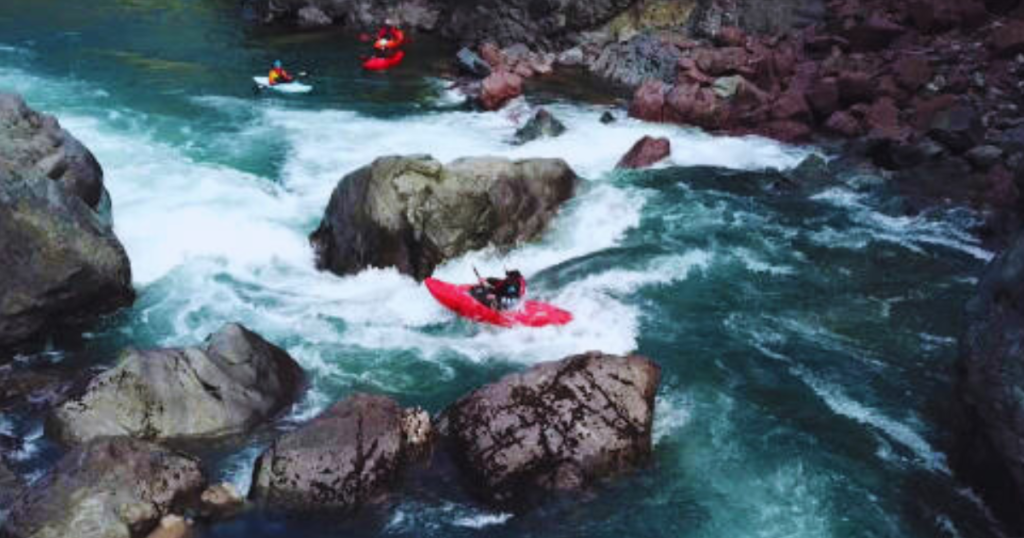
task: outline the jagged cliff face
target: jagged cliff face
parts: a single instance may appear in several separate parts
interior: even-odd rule
[[[825,13],[825,0],[436,0],[247,0],[245,4],[250,14],[263,22],[293,24],[303,27],[334,25],[364,30],[389,18],[411,28],[434,31],[459,44],[470,45],[492,42],[505,46],[521,43],[540,50],[559,50],[582,43],[591,38],[588,33],[596,32],[610,35],[617,40],[626,40],[645,31],[671,30],[686,35],[714,36],[722,26],[738,26],[751,33],[777,33],[819,21]]]

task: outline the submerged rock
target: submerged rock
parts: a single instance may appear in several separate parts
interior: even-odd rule
[[[567,131],[566,126],[546,109],[541,108],[527,123],[515,133],[515,140],[517,144],[524,144],[545,137],[552,138],[560,136]]]
[[[655,394],[660,381],[660,368],[650,360],[637,356],[617,357],[591,353],[539,365],[521,374],[512,374],[461,399],[443,413],[438,430],[448,439],[453,456],[484,500],[503,506],[529,503],[545,492],[579,490],[601,478],[632,469],[644,462],[650,454]]]
[[[48,426],[52,433],[67,442],[78,443],[102,436],[124,435],[147,439],[159,439],[214,436],[243,432],[278,413],[295,400],[302,385],[303,375],[299,366],[288,354],[240,325],[230,323],[209,337],[205,348],[164,349],[146,351],[130,350],[125,353],[118,366],[92,379],[82,396],[67,401],[54,411]]]
[[[0,349],[11,347],[65,326],[79,325],[130,304],[134,298],[129,260],[122,246],[113,233],[108,197],[103,185],[102,171],[93,156],[51,117],[32,111],[19,96],[0,93],[0,261],[0,277],[4,290],[0,297]]]
[[[671,155],[671,144],[668,138],[655,138],[648,136],[643,136],[618,163],[617,168],[636,169],[647,168],[663,160]]]
[[[190,457],[147,442],[125,438],[107,438],[88,443],[72,450],[13,504],[0,534],[16,538],[126,538],[144,536],[157,525],[161,518],[194,501],[203,489],[205,480],[198,461]]]
[[[1020,396],[1024,391],[1024,356],[1020,351],[1024,346],[1024,235],[1019,235],[1010,248],[993,261],[980,282],[977,295],[967,305],[967,331],[961,343],[961,354],[958,365],[957,400],[963,412],[963,417],[954,464],[964,477],[978,488],[990,506],[1018,531],[1024,529],[1024,419],[1024,401]]]
[[[318,267],[343,275],[355,273],[370,267],[393,267],[420,280],[430,276],[437,265],[467,252],[488,246],[509,247],[538,237],[555,215],[562,204],[573,196],[577,180],[575,173],[561,159],[539,159],[515,161],[499,158],[473,158],[456,160],[446,166],[428,156],[382,158],[344,178],[335,189],[320,226],[310,237],[316,253]]]
[[[428,418],[425,431],[421,420],[426,414],[417,409],[404,409],[387,397],[358,394],[336,404],[307,425],[276,440],[256,461],[251,498],[274,508],[296,511],[313,511],[328,510],[350,513],[381,498],[398,477],[405,464],[416,457],[430,441]]]

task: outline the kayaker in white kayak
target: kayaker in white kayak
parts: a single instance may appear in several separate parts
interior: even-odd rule
[[[293,77],[283,69],[282,62],[279,60],[274,60],[273,67],[270,71],[268,77],[268,82],[271,87],[278,84],[290,83],[294,81]]]
[[[491,309],[500,311],[513,308],[526,294],[526,280],[518,270],[507,270],[505,279],[490,277],[485,279],[477,275],[479,283],[470,290],[471,295],[478,301]]]

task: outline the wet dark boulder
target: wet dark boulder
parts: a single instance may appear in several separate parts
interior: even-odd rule
[[[437,265],[467,252],[491,245],[504,249],[537,238],[547,227],[562,205],[574,195],[578,177],[565,162],[559,159],[536,159],[516,161],[500,158],[466,158],[444,165],[428,156],[384,157],[342,179],[332,195],[323,220],[310,239],[315,251],[318,267],[344,276],[372,267],[393,267],[420,280],[430,276]]]
[[[501,506],[514,506],[533,503],[547,493],[580,490],[600,479],[631,470],[644,463],[651,453],[651,430],[654,412],[654,397],[660,381],[660,368],[648,359],[637,356],[619,357],[590,353],[536,366],[522,373],[509,375],[464,397],[446,410],[439,420],[438,430],[447,440],[448,449],[482,500]]]
[[[191,457],[147,442],[125,438],[105,438],[79,446],[66,455],[42,478],[25,491],[13,504],[0,534],[14,538],[131,538],[144,536],[157,525],[162,517],[195,502],[206,484],[198,461]]]
[[[671,155],[671,144],[669,139],[665,138],[656,138],[648,136],[643,136],[617,164],[617,168],[624,169],[640,169],[649,167],[663,160]]]
[[[32,111],[19,96],[0,93],[0,261],[0,277],[4,290],[0,297],[0,351],[42,336],[48,331],[82,325],[130,304],[134,300],[129,259],[112,230],[109,198],[103,186],[102,171],[93,156],[51,117]]]
[[[418,409],[403,409],[392,399],[381,396],[356,394],[336,404],[305,426],[278,439],[260,456],[255,465],[251,498],[269,507],[291,511],[332,511],[340,513],[351,513],[384,497],[400,475],[405,466],[419,457],[430,444],[432,436],[430,419],[426,412]]]
[[[543,138],[554,138],[562,135],[567,131],[567,127],[546,109],[542,108],[535,113],[535,114],[526,124],[515,133],[515,142],[520,145]]]
[[[966,105],[960,105],[938,112],[933,118],[928,132],[931,137],[940,142],[956,153],[963,153],[980,143],[984,135],[984,128],[980,115],[973,107]]]
[[[963,477],[976,486],[994,510],[1013,525],[1018,532],[1024,529],[1024,408],[1020,395],[1024,390],[1024,356],[1020,351],[1024,346],[1024,235],[1019,235],[1008,249],[990,264],[979,284],[977,294],[967,304],[967,330],[961,341],[961,352],[958,364],[957,400],[963,415],[954,464]]]
[[[7,467],[2,458],[0,458],[0,507],[9,507],[20,495],[24,486],[23,482],[17,474]],[[0,508],[1,513],[5,508]]]
[[[93,379],[82,394],[63,403],[52,414],[48,423],[49,432],[68,443],[78,443],[102,436],[129,436],[145,439],[162,439],[211,437],[244,432],[279,413],[296,400],[303,382],[303,374],[298,364],[285,352],[238,324],[229,324],[210,336],[205,346],[179,349],[129,350],[123,354],[118,365]]]

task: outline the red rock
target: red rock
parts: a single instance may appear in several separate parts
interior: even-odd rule
[[[909,133],[900,123],[899,116],[900,112],[893,100],[884,96],[871,105],[866,114],[865,121],[868,130],[872,137],[888,139],[889,140],[899,140],[905,138]]]
[[[989,46],[992,50],[993,54],[998,57],[1008,57],[1013,56],[1024,51],[1024,21],[1017,20],[1010,22],[993,32],[989,40]]]
[[[851,138],[859,136],[863,133],[863,128],[860,122],[851,113],[844,111],[839,111],[832,114],[825,126],[827,130],[836,134]]]
[[[722,27],[721,29],[716,37],[716,41],[720,46],[731,47],[743,47],[746,42],[746,35],[741,28],[733,26]]]
[[[816,80],[805,94],[806,99],[814,113],[821,117],[826,118],[838,109],[840,92],[837,79],[833,77]]]
[[[490,65],[492,69],[498,69],[505,65],[507,60],[504,53],[496,44],[488,42],[482,45],[479,50],[479,56]]]
[[[482,84],[480,100],[483,107],[487,110],[495,110],[499,109],[509,101],[522,95],[523,89],[523,79],[519,75],[505,71],[496,71],[483,80]]]
[[[862,102],[871,101],[876,89],[875,85],[871,77],[868,73],[853,71],[847,71],[841,73],[838,80],[840,95],[840,101],[847,105]]]
[[[769,123],[765,129],[765,133],[771,137],[785,142],[796,143],[807,141],[812,133],[811,129],[808,125],[795,121],[781,120]]]
[[[641,85],[634,94],[629,110],[629,115],[635,118],[650,121],[655,121],[660,122],[665,120],[664,112],[665,104],[665,95],[669,89],[663,82],[656,80],[648,80]]]
[[[778,98],[773,105],[772,110],[772,117],[777,120],[787,120],[801,122],[809,122],[812,118],[810,108],[802,93],[798,91],[787,91]]]
[[[749,58],[749,54],[744,48],[736,47],[728,47],[715,49],[700,49],[695,56],[696,63],[702,72],[715,77],[736,73],[747,74],[751,72],[747,65]]]
[[[535,73],[528,63],[523,62],[516,65],[514,70],[515,74],[525,79],[533,77]]]
[[[925,57],[921,55],[905,55],[898,60],[893,67],[896,80],[902,87],[912,92],[917,90],[931,80],[933,73],[929,60]]]
[[[647,168],[668,157],[671,153],[671,144],[668,138],[653,138],[649,136],[643,136],[632,148],[618,163],[617,168],[636,169]]]
[[[718,129],[728,124],[729,113],[727,109],[712,90],[693,85],[679,85],[672,89],[665,97],[666,110],[665,114],[667,119],[673,122],[692,125],[708,129]]]
[[[678,67],[677,82],[682,84],[692,82],[703,84],[710,84],[715,80],[702,72],[693,58],[689,57],[685,57],[680,59],[677,65]]]
[[[772,60],[775,76],[782,78],[786,78],[792,75],[795,71],[798,61],[796,52],[789,46],[783,46],[772,52]]]
[[[771,95],[746,79],[742,79],[737,86],[737,89],[732,101],[737,107],[754,109],[763,107],[771,101]]]

